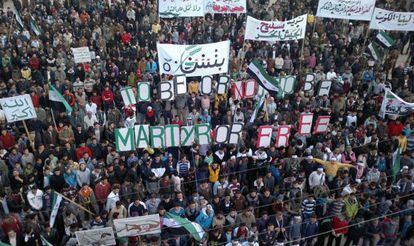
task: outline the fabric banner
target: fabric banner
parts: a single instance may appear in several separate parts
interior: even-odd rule
[[[410,103],[406,102],[401,98],[395,94],[390,90],[386,90],[385,93],[381,106],[381,111],[380,109],[379,115],[383,118],[386,116],[384,115],[402,116],[410,114],[414,111],[414,103]]]
[[[165,18],[188,17],[200,17],[204,16],[204,0],[194,0],[190,1],[186,0],[159,0],[158,3],[159,18]]]
[[[41,235],[40,234],[41,241],[43,246],[53,246],[53,244],[52,244],[45,239],[47,238],[45,238]]]
[[[37,115],[33,105],[32,99],[31,99],[30,95],[26,94],[25,94],[23,95],[22,95],[0,99],[0,104],[6,116],[7,122],[14,122],[29,119],[37,118]]]
[[[113,221],[116,231],[117,237],[133,236],[137,236],[151,234],[156,234],[161,233],[160,223],[160,219],[159,214],[154,214],[152,215],[140,216],[120,219],[116,219]]]
[[[71,49],[73,53],[75,63],[86,63],[91,62],[91,57],[89,49],[89,47],[85,46],[87,47],[71,48]]]
[[[293,19],[285,21],[264,21],[258,20],[250,16],[247,17],[245,36],[246,40],[271,41],[269,42],[281,41],[296,40],[305,38],[307,19],[307,15],[305,14],[297,17]]]
[[[246,8],[246,0],[205,0],[205,12],[215,14],[215,13],[220,14],[237,14],[246,13],[247,9]]]
[[[369,52],[370,50],[371,55],[375,60],[379,60],[381,56],[381,54],[380,50],[378,46],[375,42],[371,42],[368,46]]]
[[[371,20],[371,16],[374,10],[375,6],[375,0],[319,0],[316,16],[321,17],[340,19],[360,20],[364,20],[368,21]]]
[[[62,200],[62,196],[61,196],[56,193],[55,193],[53,198],[52,205],[52,209],[49,222],[50,227],[53,228],[56,217],[60,206],[60,204]]]
[[[114,233],[112,227],[104,227],[106,228],[92,229],[90,230],[76,231],[75,234],[79,245],[104,245],[108,246],[112,245],[116,245],[116,242]]]
[[[201,241],[204,236],[205,233],[203,229],[198,223],[192,222],[186,218],[183,218],[179,216],[170,213],[166,213],[163,218],[163,226],[167,227],[167,231],[169,229],[170,232],[176,232],[172,234],[180,235],[191,234],[196,241]],[[185,229],[183,231],[179,230],[176,231],[171,228],[179,229],[181,228]]]
[[[133,90],[131,87],[125,87],[120,90],[123,101],[125,106],[134,105],[136,104],[136,100],[135,97]]]
[[[161,74],[193,76],[201,76],[219,74],[228,72],[230,41],[225,41],[216,43],[189,45],[185,45],[163,44],[157,43],[158,57]]]
[[[277,80],[268,75],[268,74],[263,67],[257,60],[253,60],[249,65],[247,70],[248,74],[258,82],[261,87],[262,87],[268,91],[279,92],[280,90],[279,85]]]
[[[414,12],[401,12],[391,11],[379,8],[375,8],[369,27],[371,29],[387,30],[394,31],[414,31]]]
[[[396,41],[384,31],[380,31],[377,35],[376,37],[382,44],[383,45],[388,48],[394,45]]]
[[[60,92],[51,84],[49,86],[49,100],[51,101],[60,102],[65,106],[66,112],[66,113],[70,115],[71,114],[73,110],[72,108]]]

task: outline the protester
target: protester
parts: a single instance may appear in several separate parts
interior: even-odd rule
[[[413,214],[414,136],[413,106],[388,101],[387,110],[395,110],[395,114],[383,114],[382,102],[390,96],[388,89],[408,102],[414,102],[413,35],[409,32],[387,31],[394,44],[379,49],[385,54],[377,58],[369,45],[380,42],[378,30],[370,29],[367,21],[315,17],[318,1],[247,1],[246,14],[207,14],[203,17],[161,18],[156,1],[0,1],[13,7],[0,10],[0,99],[28,94],[38,118],[9,122],[4,104],[0,103],[0,197],[1,241],[11,245],[70,245],[77,245],[76,231],[114,227],[117,245],[324,245],[326,240],[329,245],[412,245],[414,238]],[[160,74],[164,64],[159,65],[157,43],[196,45],[230,40],[228,77],[186,76],[187,94],[175,95],[172,101],[159,99],[163,81],[173,81],[178,88],[178,76]],[[290,20],[305,13],[309,14],[303,39],[272,42],[245,40],[247,15],[262,20]],[[160,215],[161,234],[125,237],[116,232],[116,219],[141,218],[146,224],[150,215]],[[181,133],[180,139],[158,137],[160,147],[138,147],[151,136],[134,141],[133,151],[123,151],[118,142],[121,128],[128,128],[133,136],[146,132],[147,126],[163,135]],[[251,71],[251,65],[256,63],[280,88],[283,79],[294,78],[290,92],[288,81],[276,92],[261,84]],[[377,1],[375,7],[404,12],[413,11],[412,1]],[[181,230],[174,232],[167,220],[170,216],[201,228],[196,234]],[[92,60],[77,64],[72,49],[88,46]],[[237,82],[243,83],[241,91],[249,92],[246,80],[257,80],[251,96],[237,95]],[[203,136],[212,140],[209,144],[199,144],[201,123],[212,129]],[[225,126],[230,130],[240,123],[241,133],[226,135],[216,127]],[[129,87],[137,103],[126,104],[124,91]],[[231,80],[223,94],[218,90],[223,78]],[[164,147],[175,141],[189,141],[188,146]],[[330,117],[325,130],[318,132],[324,125],[319,117]],[[204,93],[206,82],[211,80],[212,93]],[[182,63],[183,71],[189,70],[193,60]],[[148,83],[148,101],[142,90]],[[264,126],[272,131],[267,135],[261,134]],[[310,124],[302,119],[312,113]],[[237,144],[228,142],[237,135]],[[301,134],[307,126],[310,133]],[[210,66],[210,61],[203,62],[203,66]],[[288,125],[289,135],[283,135]],[[165,127],[176,124],[181,128]],[[268,136],[269,144],[263,144]]]

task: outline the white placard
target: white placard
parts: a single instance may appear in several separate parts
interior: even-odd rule
[[[134,129],[132,128],[119,128],[115,129],[115,139],[116,149],[118,152],[127,151],[131,151],[135,149],[135,143],[134,145],[135,140],[134,135]]]
[[[125,106],[132,105],[130,104],[135,105],[136,103],[136,101],[134,93],[132,88],[128,87],[126,87],[120,90],[123,101]]]
[[[372,29],[386,30],[395,31],[414,31],[414,12],[401,12],[391,11],[379,8],[375,8],[370,24],[369,28]]]
[[[364,20],[369,21],[374,10],[375,6],[375,0],[319,0],[316,16],[321,17],[341,19],[360,20]]]
[[[307,15],[305,14],[297,17],[293,19],[286,21],[264,21],[258,20],[250,16],[247,17],[245,36],[245,40],[271,41],[282,41],[303,39],[305,37],[307,20]]]
[[[0,99],[0,104],[6,116],[7,122],[14,122],[29,119],[37,118],[37,115],[33,105],[32,99],[31,99],[30,95],[26,94],[23,95],[5,98]]]
[[[225,73],[228,72],[230,41],[219,42],[207,44],[185,45],[163,44],[157,43],[158,57],[160,70],[160,74],[180,75],[184,74],[186,76],[201,76]]]
[[[200,17],[204,16],[204,0],[190,0],[192,1],[186,0],[159,0],[158,3],[159,18],[165,18],[188,17]]]
[[[95,229],[80,231],[76,231],[75,234],[79,245],[108,245],[108,246],[112,245],[116,245],[116,243],[114,233],[112,227],[106,227],[104,228]]]
[[[89,49],[89,47],[81,47],[77,48],[71,48],[71,49],[73,53],[75,63],[86,63],[91,62],[91,55]]]
[[[118,237],[133,236],[145,235],[150,234],[156,234],[161,233],[160,220],[159,214],[155,214],[151,215],[141,216],[119,219],[113,220],[116,231]]]

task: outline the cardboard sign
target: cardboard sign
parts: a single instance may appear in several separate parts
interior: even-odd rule
[[[319,116],[316,121],[313,134],[323,133],[326,133],[327,131],[330,120],[330,116]]]
[[[37,118],[37,115],[31,98],[29,94],[25,94],[23,95],[5,98],[0,99],[0,104],[5,114],[8,123],[9,122],[14,122],[29,119]]]
[[[276,139],[276,147],[286,147],[289,145],[289,141],[291,126],[289,125],[282,125],[280,126],[279,126]]]
[[[301,135],[307,135],[311,134],[311,130],[313,119],[313,115],[312,113],[306,114],[307,113],[302,113],[300,116],[298,129],[298,133]]]

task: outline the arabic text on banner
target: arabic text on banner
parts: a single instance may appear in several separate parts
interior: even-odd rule
[[[29,119],[37,118],[37,115],[33,105],[32,99],[31,99],[30,95],[26,94],[22,95],[13,97],[4,98],[0,99],[0,104],[6,116],[7,122],[14,122]]]
[[[159,14],[160,18],[164,18],[187,17],[200,17],[204,16],[204,10],[203,6],[204,2],[203,0],[194,0],[190,1],[186,0],[159,0],[158,3]]]
[[[158,214],[154,214],[152,215],[140,216],[127,218],[119,219],[114,220],[114,224],[116,231],[118,237],[131,236],[135,236],[161,233],[160,222],[160,218]]]
[[[315,16],[321,17],[341,19],[360,20],[364,20],[369,21],[374,10],[375,6],[375,0],[319,0],[317,11],[317,15]]]
[[[158,56],[160,71],[161,74],[195,76],[202,76],[225,73],[228,72],[230,41],[223,41],[223,42],[195,45],[183,45],[163,44],[157,43]]]
[[[249,40],[272,41],[277,41],[296,40],[305,38],[307,19],[307,15],[305,14],[297,17],[293,19],[286,21],[264,21],[258,20],[250,16],[247,17],[245,36],[245,39]]]
[[[75,63],[84,63],[91,62],[91,57],[89,49],[89,47],[81,47],[77,48],[71,48],[71,49],[73,53]]]
[[[246,13],[246,0],[205,0],[205,12],[208,13],[222,13],[220,14],[229,13],[235,13],[237,14]]]
[[[375,10],[371,20],[369,28],[372,29],[386,30],[399,31],[414,31],[414,12],[398,12],[386,10],[385,9],[375,8]]]
[[[402,116],[411,114],[414,110],[414,103],[410,103],[405,101],[390,90],[388,88],[385,92],[385,94],[381,105],[381,109],[379,113],[380,116],[383,117],[386,115]]]

